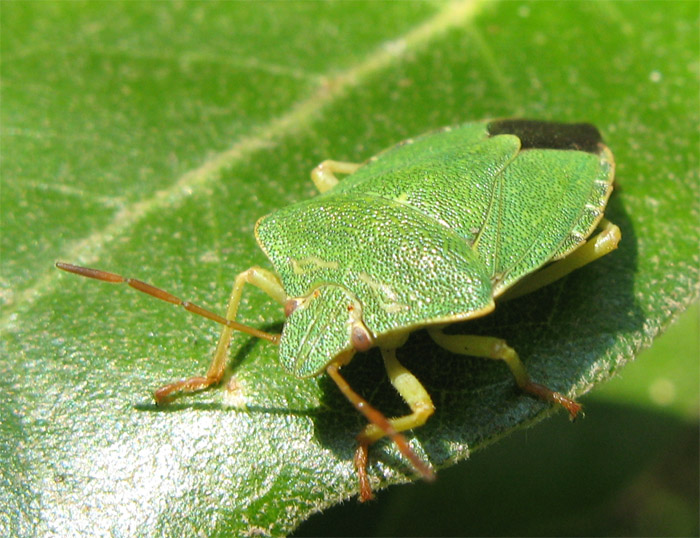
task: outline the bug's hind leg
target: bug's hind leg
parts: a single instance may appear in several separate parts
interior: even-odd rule
[[[320,193],[325,192],[335,186],[339,181],[335,174],[337,173],[344,174],[351,174],[357,170],[362,164],[330,160],[325,160],[312,170],[311,177],[316,187]]]
[[[600,232],[564,258],[525,278],[502,295],[499,300],[509,300],[530,293],[563,277],[575,270],[611,252],[616,249],[621,238],[620,228],[606,219],[602,219],[599,224]]]
[[[224,325],[214,356],[207,372],[204,376],[196,376],[171,383],[155,391],[154,395],[156,402],[160,404],[165,403],[172,397],[173,393],[183,392],[187,393],[202,390],[220,382],[224,374],[229,346],[234,329]],[[280,282],[275,274],[259,267],[253,267],[241,273],[236,277],[228,305],[226,320],[235,320],[245,284],[250,284],[259,288],[281,304],[285,302],[287,298]]]
[[[440,329],[430,329],[429,334],[438,345],[454,353],[478,357],[503,360],[511,371],[514,376],[519,387],[523,390],[539,398],[562,406],[568,411],[572,420],[576,417],[581,408],[580,404],[569,398],[544,386],[531,381],[526,369],[515,350],[509,346],[504,340],[495,337],[468,335],[447,335]]]

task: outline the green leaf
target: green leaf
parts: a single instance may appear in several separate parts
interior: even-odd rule
[[[698,360],[700,304],[696,302],[676,323],[615,378],[586,397],[586,418],[573,425],[560,419],[542,422],[538,427],[521,430],[458,465],[442,470],[436,483],[417,482],[413,487],[388,488],[378,494],[377,503],[344,503],[308,519],[293,534],[299,536],[697,536],[700,530],[698,521],[700,438],[700,395],[697,381],[700,375]]]
[[[149,393],[161,384],[205,371],[219,332],[216,326],[124,289],[60,274],[52,266],[56,259],[105,268],[148,281],[222,312],[236,272],[266,262],[251,233],[258,216],[314,194],[307,172],[324,158],[360,161],[398,140],[444,125],[483,118],[515,116],[596,123],[617,158],[617,188],[606,215],[623,229],[620,250],[538,293],[502,305],[494,315],[454,329],[504,337],[520,352],[534,379],[578,396],[611,376],[678,316],[698,292],[698,171],[699,7],[695,2],[600,3],[372,2],[246,3],[20,2],[2,4],[1,71],[2,280],[2,349],[0,386],[0,530],[6,535],[230,535],[287,533],[309,515],[357,494],[352,459],[354,436],[363,422],[328,379],[299,380],[283,375],[272,345],[241,336],[234,339],[228,385],[156,409]],[[548,406],[519,393],[504,365],[443,354],[420,332],[400,352],[401,361],[421,379],[439,407],[433,419],[410,435],[413,447],[439,469],[549,413]],[[376,352],[358,357],[343,370],[350,383],[388,415],[406,411],[386,380]],[[414,479],[414,473],[388,442],[372,447],[371,475],[383,485]],[[284,321],[279,308],[255,290],[245,297],[241,320],[273,331]]]

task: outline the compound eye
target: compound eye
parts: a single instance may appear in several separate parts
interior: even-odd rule
[[[301,303],[301,299],[292,298],[287,301],[284,306],[284,313],[286,317],[288,317],[298,308]]]
[[[351,336],[351,345],[358,351],[363,352],[372,348],[374,344],[372,336],[366,327],[362,323],[357,323],[353,325]]]

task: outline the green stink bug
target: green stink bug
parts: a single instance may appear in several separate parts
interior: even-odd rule
[[[567,397],[531,381],[516,352],[499,338],[444,334],[444,325],[486,315],[494,309],[496,301],[533,291],[614,250],[620,239],[620,229],[603,218],[614,175],[614,158],[595,127],[587,124],[564,124],[525,120],[499,120],[469,123],[409,139],[359,164],[325,161],[311,173],[320,195],[264,216],[255,225],[256,240],[273,265],[275,272],[255,266],[237,275],[225,319],[146,283],[107,272],[58,262],[60,269],[110,282],[125,282],[137,289],[225,325],[207,375],[174,382],[155,392],[156,401],[164,404],[175,392],[192,392],[212,386],[222,379],[232,330],[239,330],[279,344],[279,359],[286,370],[298,377],[317,376],[325,371],[369,422],[359,435],[355,458],[362,500],[372,498],[367,470],[368,446],[387,435],[425,478],[434,477],[429,466],[415,455],[400,432],[424,424],[435,408],[424,386],[396,359],[396,351],[414,330],[427,328],[435,343],[455,353],[505,361],[522,390],[564,407],[574,418],[581,406]],[[379,346],[390,380],[411,409],[411,414],[388,420],[349,386],[338,371],[356,352]],[[281,335],[267,333],[235,322],[245,283],[260,288],[284,307],[286,319]],[[350,174],[341,182],[334,174]],[[597,227],[602,231],[588,240]]]

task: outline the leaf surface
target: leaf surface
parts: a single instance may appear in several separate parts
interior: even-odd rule
[[[239,335],[234,341],[226,385],[157,409],[149,394],[162,383],[205,372],[218,335],[218,327],[116,286],[83,281],[52,269],[57,259],[113,270],[148,281],[222,313],[236,272],[267,263],[252,236],[255,220],[274,209],[314,195],[307,171],[324,158],[359,161],[400,140],[441,126],[490,117],[524,117],[593,123],[600,128],[617,161],[616,188],[607,216],[623,229],[620,250],[538,293],[502,305],[493,315],[453,330],[505,337],[521,354],[534,379],[575,395],[583,394],[634,357],[698,295],[698,151],[698,6],[695,2],[601,3],[249,3],[24,2],[1,5],[4,30],[1,37],[2,315],[0,415],[0,529],[6,535],[277,535],[287,533],[309,514],[356,495],[357,485],[352,463],[354,436],[363,422],[328,379],[298,380],[283,374],[273,346]],[[400,353],[401,361],[421,379],[439,408],[434,418],[410,436],[413,447],[439,469],[548,413],[548,406],[519,393],[504,365],[442,354],[423,333],[415,333]],[[406,412],[384,375],[377,353],[369,353],[344,369],[348,382],[388,415]],[[383,485],[414,479],[413,472],[389,443],[372,448],[371,475]],[[278,331],[284,316],[261,292],[249,291],[240,313],[243,322]]]

